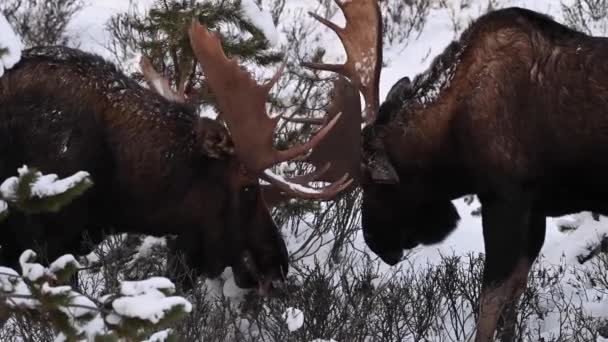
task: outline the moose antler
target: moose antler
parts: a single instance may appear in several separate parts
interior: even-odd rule
[[[347,172],[358,184],[360,180],[360,154],[361,136],[360,132],[361,122],[361,108],[358,89],[344,77],[339,77],[334,81],[333,94],[331,105],[323,119],[309,118],[288,118],[287,121],[307,123],[315,125],[323,125],[335,118],[339,113],[345,113],[332,130],[307,157],[306,160],[315,166],[317,170],[323,169],[330,162],[332,167],[317,176],[315,180],[320,181],[334,182]]]
[[[165,98],[169,100],[181,103],[185,102],[184,90],[185,88],[185,78],[180,80],[178,86],[178,91],[176,92],[172,90],[167,79],[156,71],[147,57],[143,56],[140,60],[140,67],[145,80],[149,87]]]
[[[316,125],[321,126],[332,120],[340,113],[345,113],[334,127],[311,153],[307,156],[305,160],[315,166],[315,172],[289,179],[289,183],[307,184],[315,181],[334,182],[340,180],[344,174],[350,174],[355,184],[360,184],[360,143],[361,109],[358,90],[345,77],[338,77],[334,82],[332,102],[324,118],[308,118],[292,117],[284,119],[290,122]],[[290,196],[273,186],[262,186],[266,203],[270,206],[274,206],[290,198]]]
[[[350,185],[347,175],[326,187],[321,189],[310,188],[287,180],[271,172],[268,168],[275,164],[301,157],[316,147],[329,132],[341,116],[337,115],[309,141],[286,150],[276,150],[273,146],[273,136],[279,117],[271,118],[267,115],[265,107],[270,90],[280,77],[285,66],[284,64],[268,83],[259,85],[248,72],[242,69],[235,60],[226,58],[218,35],[210,32],[200,23],[193,21],[189,33],[192,48],[205,73],[209,86],[216,97],[218,105],[222,112],[222,118],[226,123],[230,131],[238,157],[248,171],[266,180],[284,192],[304,199],[329,199]]]
[[[382,26],[381,15],[377,0],[334,0],[343,12],[347,23],[343,29],[330,21],[310,12],[311,16],[335,32],[343,44],[348,58],[344,64],[333,64],[303,63],[303,66],[313,69],[332,71],[348,77],[359,89],[363,95],[366,103],[366,108],[364,118],[365,122],[369,124],[374,121],[379,107],[379,82],[382,59]]]

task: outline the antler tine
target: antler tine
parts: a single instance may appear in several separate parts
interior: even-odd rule
[[[329,200],[334,198],[339,193],[350,186],[354,179],[349,179],[349,175],[345,174],[342,178],[323,188],[317,189],[304,186],[303,185],[288,181],[282,177],[273,173],[269,170],[265,170],[262,178],[275,186],[283,192],[289,197],[295,197],[303,199],[320,200]]]
[[[312,119],[312,124],[322,124],[333,119],[343,111],[344,116],[319,144],[308,156],[305,160],[316,167],[312,173],[287,179],[278,177],[274,182],[269,180],[273,186],[278,182],[287,183],[281,186],[263,187],[264,196],[268,205],[273,206],[293,197],[303,197],[300,193],[294,190],[313,181],[334,182],[328,188],[327,194],[336,189],[340,189],[337,193],[349,187],[353,183],[344,181],[344,174],[352,175],[352,180],[356,183],[360,183],[360,128],[362,120],[360,115],[361,109],[359,98],[359,93],[356,87],[344,77],[339,77],[334,83],[332,103],[324,119]],[[288,121],[308,121],[304,118],[295,118]],[[323,194],[320,199],[330,199],[334,197]]]
[[[284,64],[270,81],[263,85],[259,85],[248,72],[241,69],[236,61],[226,58],[218,35],[210,32],[197,21],[193,21],[189,32],[191,44],[194,53],[204,70],[209,86],[216,97],[218,105],[222,112],[222,117],[228,126],[234,143],[237,155],[249,172],[263,177],[286,193],[290,193],[299,197],[310,199],[326,199],[344,189],[346,183],[351,184],[346,179],[342,179],[322,189],[314,189],[290,183],[266,169],[277,163],[290,160],[305,155],[316,147],[329,132],[339,119],[341,115],[337,115],[313,137],[305,143],[286,150],[280,151],[273,148],[273,134],[280,117],[270,119],[266,112],[265,106],[268,93],[280,76],[285,66]]]
[[[327,122],[327,118],[316,118],[296,117],[290,117],[282,116],[283,119],[289,122],[303,124],[307,124],[316,125],[318,126],[323,125]]]
[[[308,13],[315,19],[329,28],[333,31],[339,36],[340,36],[345,32],[343,28],[340,27],[334,23],[329,20],[322,17],[313,12],[309,11]]]
[[[271,90],[278,81],[283,74],[286,66],[287,64],[287,60],[285,59],[271,80],[270,80],[264,84],[264,88],[265,88],[268,94],[269,94]]]
[[[287,194],[277,187],[271,183],[265,185],[261,185],[261,189],[266,203],[267,205],[272,207],[277,205],[293,197],[291,194]],[[289,183],[295,183],[301,185],[305,185],[313,181],[317,181],[319,177],[329,169],[331,163],[327,163],[322,169],[316,169],[312,172],[307,174],[285,179]]]
[[[379,104],[379,82],[382,59],[382,24],[380,11],[377,0],[353,0],[342,2],[334,0],[342,10],[346,19],[346,24],[344,28],[340,28],[335,24],[311,12],[311,16],[335,32],[343,44],[348,58],[344,64],[303,63],[302,65],[311,69],[335,72],[347,77],[359,88],[366,101],[365,122],[372,123],[375,119]]]
[[[140,60],[140,67],[142,71],[143,76],[150,88],[156,91],[160,95],[169,100],[174,101],[181,103],[185,103],[185,98],[183,92],[174,92],[169,85],[169,81],[155,70],[150,61],[147,57],[143,56]]]

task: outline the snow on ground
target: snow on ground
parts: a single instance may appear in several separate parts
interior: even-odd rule
[[[23,49],[23,45],[21,41],[14,32],[5,17],[0,12],[0,78],[3,74],[5,69],[10,69],[21,59],[21,50]]]
[[[300,310],[292,307],[286,309],[285,313],[283,314],[283,318],[287,324],[289,332],[294,332],[302,327],[304,323],[304,313]]]
[[[172,293],[176,287],[166,278],[157,277],[142,281],[124,281],[121,285],[121,293],[124,297],[118,298],[112,302],[112,306],[116,313],[124,317],[135,318],[148,321],[154,324],[159,322],[170,312],[176,307],[182,306],[185,312],[190,312],[193,306],[188,301],[181,297],[175,296],[166,298],[165,293]]]

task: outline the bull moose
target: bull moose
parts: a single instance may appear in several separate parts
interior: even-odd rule
[[[0,241],[2,261],[14,267],[20,252],[27,248],[41,247],[50,260],[65,252],[84,253],[81,242],[83,232],[87,231],[93,241],[100,241],[103,230],[160,235],[175,234],[175,248],[185,255],[187,265],[199,273],[216,277],[227,266],[233,266],[236,283],[243,288],[256,287],[265,294],[275,280],[283,280],[288,270],[288,258],[285,244],[269,212],[259,179],[264,179],[281,195],[317,200],[330,199],[351,184],[346,176],[322,188],[307,186],[316,173],[301,176],[293,181],[274,174],[269,170],[274,164],[300,157],[319,144],[338,120],[338,115],[308,141],[287,150],[276,150],[273,146],[273,134],[278,120],[267,116],[265,108],[266,97],[281,72],[265,84],[259,85],[234,62],[225,57],[219,39],[195,22],[189,32],[192,47],[200,61],[221,110],[223,122],[199,117],[195,109],[169,96],[143,87],[100,57],[64,47],[33,48],[24,52],[22,60],[0,79],[0,178],[4,179],[12,175],[19,166],[26,164],[45,172],[66,176],[80,170],[88,171],[96,185],[91,190],[58,214],[31,216],[13,215],[1,225]]]
[[[460,216],[451,201],[467,194],[477,194],[482,204],[482,221],[486,255],[476,337],[476,342],[493,341],[498,320],[508,305],[515,303],[525,288],[529,270],[539,253],[545,239],[545,218],[587,210],[607,212],[608,204],[608,80],[608,39],[583,34],[558,23],[549,17],[526,9],[512,8],[494,11],[479,18],[454,42],[435,58],[428,70],[411,80],[405,77],[394,85],[380,107],[378,97],[378,88],[382,57],[382,21],[376,0],[335,1],[347,17],[344,28],[314,15],[321,22],[337,33],[345,48],[347,59],[344,65],[305,63],[307,67],[341,73],[358,87],[366,102],[361,150],[361,169],[348,170],[363,188],[362,227],[366,244],[386,263],[393,265],[401,260],[404,249],[441,242],[455,229]],[[512,340],[513,328],[503,328],[502,340]],[[361,120],[361,116],[347,113],[351,121]]]

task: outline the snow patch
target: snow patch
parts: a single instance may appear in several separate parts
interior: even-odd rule
[[[201,118],[206,118],[214,120],[216,120],[219,115],[218,113],[213,106],[207,105],[203,105],[199,107],[198,113]]]
[[[162,290],[171,293],[175,291],[175,287],[173,283],[169,280],[165,278],[161,277],[154,277],[149,279],[141,281],[125,281],[121,283],[120,294],[127,296],[135,296],[147,293],[154,290]]]
[[[26,251],[22,253],[19,259],[19,262],[22,269],[22,276],[30,281],[35,282],[42,278],[45,274],[45,270],[43,266],[39,264],[30,262],[38,256],[34,251],[30,250],[26,250]]]
[[[273,21],[272,15],[267,11],[262,10],[251,0],[241,0],[241,8],[244,14],[250,22],[264,34],[271,46],[274,46],[278,44],[279,36]]]
[[[155,324],[162,320],[165,316],[165,314],[177,307],[183,307],[185,312],[189,312],[193,309],[191,303],[181,297],[166,297],[163,291],[172,293],[175,288],[174,284],[166,278],[159,277],[156,277],[141,281],[123,282],[121,285],[121,295],[127,296],[116,299],[112,302],[112,306],[116,313],[124,317],[135,318],[148,321]]]
[[[154,251],[154,248],[158,246],[161,247],[166,247],[166,238],[162,237],[162,238],[151,236],[146,236],[138,249],[137,253],[133,258],[136,259],[150,257]]]
[[[41,198],[55,196],[64,193],[87,178],[89,177],[89,172],[80,171],[73,175],[63,179],[58,179],[58,175],[54,174],[42,175],[41,173],[37,173],[39,177],[31,188],[31,192],[32,196],[40,197]]]
[[[298,330],[303,326],[304,322],[304,313],[300,310],[292,307],[286,309],[286,310],[282,316],[286,323],[290,332],[293,332]]]
[[[172,329],[167,329],[158,332],[154,334],[148,339],[147,339],[142,342],[163,342],[168,341],[170,335],[172,331]]]
[[[78,262],[73,255],[69,254],[62,256],[55,261],[49,266],[49,270],[53,273],[56,273],[61,271],[65,269],[69,266],[72,266],[76,268],[81,268],[81,266]]]
[[[5,69],[11,69],[21,58],[21,52],[24,47],[24,45],[14,32],[5,17],[0,12],[0,51],[7,50],[3,53],[0,53],[0,78],[3,74]]]

